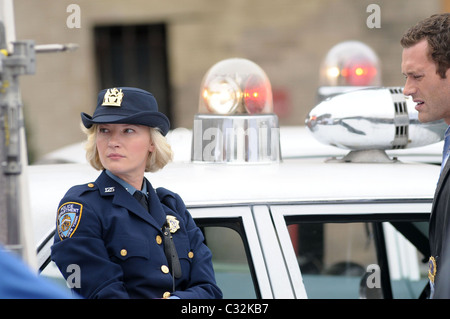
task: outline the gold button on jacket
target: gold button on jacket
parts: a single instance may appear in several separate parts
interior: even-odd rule
[[[161,267],[161,271],[166,274],[169,273],[169,269],[166,265],[162,265]]]
[[[171,295],[171,293],[166,291],[165,293],[164,291],[163,298],[164,299],[168,299]]]

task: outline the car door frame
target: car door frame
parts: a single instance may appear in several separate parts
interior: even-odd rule
[[[357,218],[362,222],[375,222],[374,232],[377,232],[377,258],[379,259],[382,278],[381,277],[384,298],[392,298],[392,291],[390,281],[390,275],[391,269],[389,269],[387,249],[384,241],[385,240],[382,223],[392,218],[399,220],[409,220],[413,214],[418,220],[428,219],[432,204],[430,200],[373,200],[345,201],[308,202],[294,203],[283,205],[271,205],[270,208],[271,215],[288,271],[292,286],[295,292],[297,298],[307,297],[307,291],[303,284],[302,276],[288,231],[286,217],[300,216],[303,218],[319,222],[325,222],[330,220],[343,219],[353,220]],[[382,251],[379,247],[385,247]]]

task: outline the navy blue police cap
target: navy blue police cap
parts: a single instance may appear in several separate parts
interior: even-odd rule
[[[170,123],[168,119],[163,113],[159,112],[157,102],[152,94],[144,90],[138,88],[124,87],[113,88],[105,89],[99,92],[96,110],[92,116],[85,113],[80,113],[84,127],[89,128],[94,124],[135,124],[158,128],[164,136],[168,133],[170,127]]]

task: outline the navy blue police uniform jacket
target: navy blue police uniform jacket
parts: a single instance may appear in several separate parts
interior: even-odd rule
[[[164,188],[153,189],[149,181],[145,179],[149,193],[149,212],[122,186],[110,177],[103,171],[94,183],[74,186],[66,194],[59,204],[56,232],[52,249],[52,258],[74,291],[86,298],[161,298],[169,296],[181,298],[222,298],[221,289],[216,285],[210,250],[204,243],[203,235],[178,195]],[[174,216],[179,222],[179,228],[172,234],[181,266],[182,276],[175,279],[174,285],[172,273],[167,271],[169,265],[165,255],[162,229],[168,215]]]

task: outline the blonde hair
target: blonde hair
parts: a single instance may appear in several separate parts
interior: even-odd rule
[[[149,127],[150,133],[150,138],[155,147],[154,151],[149,154],[144,172],[155,172],[161,169],[169,163],[173,158],[173,152],[170,145],[165,138],[157,128]],[[96,169],[101,170],[105,169],[101,163],[96,145],[96,141],[98,129],[98,125],[94,124],[88,129],[81,123],[82,130],[87,136],[87,140],[85,146],[86,154],[86,158],[90,165]]]

